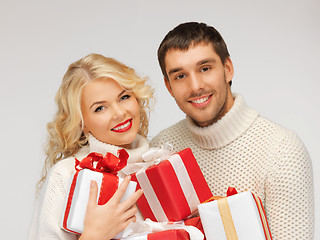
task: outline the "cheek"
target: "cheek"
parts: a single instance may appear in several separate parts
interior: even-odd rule
[[[137,99],[135,98],[133,99],[132,99],[128,105],[128,107],[127,107],[131,114],[135,116],[138,115],[140,115],[140,107]]]
[[[98,123],[95,121],[93,120],[95,119],[88,119],[88,118],[84,120],[84,124],[87,130],[89,131],[93,131],[94,129],[99,127]]]
[[[180,84],[176,83],[177,84],[172,85],[172,94],[175,99],[180,99],[187,95],[188,94],[187,90],[188,88],[187,84],[182,84],[184,83]]]
[[[104,129],[109,126],[111,122],[111,118],[110,115],[105,113],[106,114],[100,114],[93,117],[87,119],[87,121],[85,121],[85,123],[88,129],[90,127],[92,129]]]
[[[132,107],[133,110],[132,113],[135,117],[140,119],[140,107],[137,101]]]
[[[226,82],[225,76],[223,72],[219,73],[221,74],[214,75],[210,77],[206,78],[205,83],[205,84],[207,88],[216,89],[221,89],[225,88]]]

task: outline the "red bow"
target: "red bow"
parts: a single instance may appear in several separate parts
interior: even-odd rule
[[[77,160],[76,158],[75,167],[76,171],[78,171],[82,169],[89,169],[98,172],[105,172],[110,173],[116,175],[118,171],[125,167],[127,164],[127,160],[129,156],[129,155],[125,149],[122,149],[118,151],[118,153],[119,157],[117,157],[111,153],[109,151],[103,158],[103,155],[99,153],[93,152],[91,153],[81,161]],[[96,163],[96,166],[94,166],[94,163]]]
[[[237,192],[236,188],[232,187],[228,187],[227,192],[227,197],[237,194]],[[210,198],[203,202],[204,203],[210,202],[216,200],[218,200],[225,197],[219,196],[214,196]]]
[[[228,187],[227,191],[227,195],[228,197],[233,195],[237,194],[237,192],[236,188],[232,187]]]

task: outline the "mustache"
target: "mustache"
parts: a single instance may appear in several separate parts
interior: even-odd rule
[[[188,100],[190,98],[196,98],[206,95],[211,95],[215,93],[215,91],[213,90],[201,90],[201,91],[189,93],[191,94],[188,96]]]

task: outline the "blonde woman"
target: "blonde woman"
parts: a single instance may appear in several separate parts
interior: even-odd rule
[[[153,91],[146,83],[146,79],[138,77],[134,70],[113,59],[96,54],[91,54],[70,65],[64,77],[56,98],[58,109],[53,121],[48,124],[49,139],[46,151],[47,157],[45,164],[43,177],[39,183],[39,194],[35,211],[29,234],[29,239],[61,239],[66,240],[81,239],[88,240],[111,239],[124,229],[128,224],[136,220],[137,209],[134,204],[141,195],[142,191],[137,191],[128,199],[121,203],[119,201],[125,191],[130,179],[126,178],[112,198],[104,205],[98,205],[95,201],[98,189],[95,181],[91,185],[90,195],[85,219],[84,230],[81,236],[66,232],[60,229],[60,222],[68,191],[69,183],[74,173],[75,158],[82,159],[92,152],[98,152],[105,155],[108,151],[116,155],[119,149],[125,148],[129,154],[128,164],[141,161],[141,156],[149,147],[146,137],[148,130],[148,119],[147,114],[149,106],[149,102],[153,97]]]

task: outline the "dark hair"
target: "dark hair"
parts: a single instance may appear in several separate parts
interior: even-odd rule
[[[219,56],[223,64],[225,63],[226,59],[230,57],[226,44],[219,32],[215,28],[204,23],[192,22],[187,22],[179,25],[169,32],[165,37],[161,43],[158,49],[158,60],[164,77],[168,80],[168,76],[165,69],[165,57],[167,52],[171,49],[176,49],[184,51],[188,50],[191,45],[196,45],[200,43],[204,43],[207,44],[212,43],[214,49]]]

